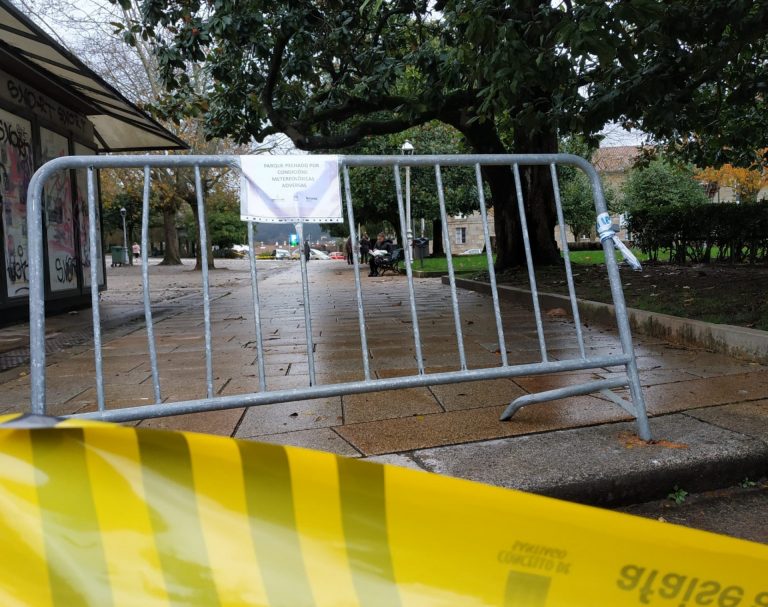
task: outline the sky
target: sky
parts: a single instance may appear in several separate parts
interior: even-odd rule
[[[647,136],[644,132],[634,129],[628,131],[616,123],[607,123],[601,132],[604,137],[600,145],[601,148],[633,145],[638,146],[644,142]]]

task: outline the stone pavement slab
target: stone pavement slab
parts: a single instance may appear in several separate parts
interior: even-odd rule
[[[343,424],[341,397],[325,398],[251,407],[247,409],[234,435],[239,438],[252,438],[266,435],[318,428],[337,426]]]
[[[343,397],[345,425],[381,420],[406,418],[433,413],[442,413],[443,410],[432,392],[427,388],[410,388],[393,391],[383,392],[375,392],[347,396]]]
[[[436,396],[445,411],[452,411],[502,405],[506,406],[514,399],[527,393],[518,383],[508,379],[498,379],[474,382],[470,384],[454,384],[434,386],[429,389]]]
[[[151,428],[167,430],[180,430],[226,436],[232,436],[245,411],[243,408],[206,412],[184,415],[146,419],[141,421],[138,426],[144,428]]]
[[[656,444],[647,445],[634,438],[632,423],[618,423],[463,445],[448,446],[415,451],[411,457],[429,471],[570,500],[599,505],[621,505],[665,496],[677,486],[690,491],[700,491],[737,483],[746,477],[759,478],[765,474],[768,460],[768,444],[752,437],[730,431],[682,414],[677,414],[655,419],[653,423],[654,432],[658,438]]]
[[[630,418],[623,410],[603,400],[589,396],[580,396],[551,402],[545,405],[527,407],[516,414],[512,421],[502,422],[498,420],[506,405],[454,411],[438,414],[408,416],[363,423],[348,424],[336,430],[366,455],[375,455],[420,449],[434,445],[445,445],[490,440],[495,438],[592,425]]]
[[[759,439],[768,444],[768,400],[762,400],[753,402],[733,404],[723,406],[690,410],[685,414],[719,427]],[[768,466],[764,472],[768,476]]]
[[[314,429],[268,435],[258,437],[259,441],[277,444],[301,447],[329,452],[349,457],[357,457],[360,455],[358,451],[330,428],[318,428]]]

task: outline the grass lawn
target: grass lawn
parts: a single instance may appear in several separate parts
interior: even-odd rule
[[[484,255],[461,255],[453,256],[453,263],[454,271],[458,273],[473,272],[478,272],[487,270],[487,257]],[[431,257],[421,260],[414,260],[413,265],[413,270],[422,270],[432,272],[443,272],[447,273],[447,261],[445,257]],[[421,266],[423,260],[423,268]]]
[[[603,250],[596,250],[594,251],[570,251],[570,259],[573,264],[605,264],[605,256]],[[639,249],[632,249],[633,254],[637,257],[639,261],[643,262],[648,260],[648,256],[640,251]],[[620,254],[618,254],[617,259],[620,259]]]
[[[485,254],[479,255],[458,255],[453,257],[454,269],[457,272],[475,272],[487,270],[487,259]],[[597,264],[604,264],[605,257],[602,250],[594,251],[574,251],[570,253],[570,258],[573,264],[584,264],[588,265]],[[423,271],[438,272],[447,272],[447,262],[445,257],[438,257],[434,258],[430,257],[423,260],[424,264]],[[633,252],[641,262],[648,259],[647,255],[643,254],[639,249],[633,249]],[[421,260],[415,260],[413,268],[421,271]]]

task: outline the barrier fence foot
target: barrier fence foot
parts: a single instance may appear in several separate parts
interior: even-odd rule
[[[590,382],[584,384],[556,389],[522,396],[514,400],[510,404],[504,411],[500,417],[500,421],[508,421],[517,411],[526,406],[555,400],[571,396],[584,395],[611,389],[628,386],[629,381],[625,375],[615,379],[608,379]]]

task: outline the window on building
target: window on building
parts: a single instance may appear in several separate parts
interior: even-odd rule
[[[466,244],[467,240],[466,239],[466,231],[467,231],[466,227],[456,227],[455,230],[455,244]]]

